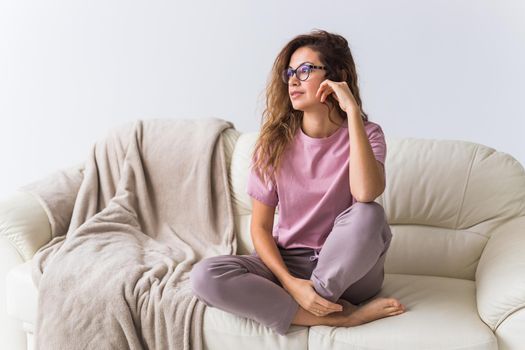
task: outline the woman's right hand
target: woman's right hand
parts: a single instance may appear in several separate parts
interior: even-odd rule
[[[343,306],[332,302],[320,296],[315,290],[313,285],[313,281],[292,277],[286,284],[285,288],[288,292],[298,303],[301,307],[316,316],[325,316],[333,312],[338,312],[343,311]]]

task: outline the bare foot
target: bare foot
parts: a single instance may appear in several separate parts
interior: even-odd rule
[[[343,305],[343,310],[341,313],[345,315],[344,319],[340,325],[346,327],[355,326],[373,321],[377,319],[397,315],[402,313],[405,311],[405,307],[395,298],[389,298],[379,297],[372,300],[365,304],[360,306],[356,306],[343,299],[339,299],[338,302]]]

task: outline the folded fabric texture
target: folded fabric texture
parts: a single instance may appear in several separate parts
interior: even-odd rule
[[[35,195],[44,207],[50,219],[52,239],[37,251],[33,259],[32,278],[39,291],[37,319],[34,332],[36,349],[202,349],[202,324],[205,305],[193,295],[189,282],[189,273],[195,263],[206,257],[236,253],[236,242],[226,161],[222,139],[223,131],[234,126],[231,122],[218,118],[195,119],[159,119],[139,120],[117,126],[94,144],[83,166],[75,170],[62,170],[20,188]]]

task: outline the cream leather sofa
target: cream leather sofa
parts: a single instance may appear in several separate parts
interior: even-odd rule
[[[403,315],[385,318],[353,328],[337,328],[325,326],[306,327],[293,325],[286,336],[282,337],[256,322],[210,307],[206,309],[204,324],[205,343],[208,349],[409,349],[525,349],[525,172],[521,164],[509,155],[479,144],[461,141],[414,139],[391,139],[387,137],[386,190],[377,200],[385,208],[394,236],[386,261],[384,286],[381,295],[397,297],[408,307]],[[15,192],[0,203],[1,315],[2,349],[31,349],[33,326],[35,322],[38,290],[32,284],[30,272],[31,259],[35,252],[50,239],[50,226],[46,215],[36,199],[27,193]],[[238,241],[238,254],[248,254],[252,247],[249,230],[251,202],[245,190],[249,156],[257,136],[257,132],[245,133],[230,129],[224,139],[228,146],[228,159]]]

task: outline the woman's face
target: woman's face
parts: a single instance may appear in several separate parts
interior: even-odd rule
[[[314,108],[318,108],[322,104],[320,101],[320,97],[316,97],[316,94],[322,81],[326,79],[325,77],[326,71],[322,69],[312,69],[307,79],[303,81],[299,80],[295,74],[289,78],[288,85],[288,93],[294,109],[303,111]],[[300,47],[292,55],[290,59],[289,65],[292,69],[296,69],[301,65],[305,63],[311,64],[317,66],[322,66],[317,53],[309,48],[307,47]],[[291,94],[291,93],[299,90],[300,94],[296,95]]]

